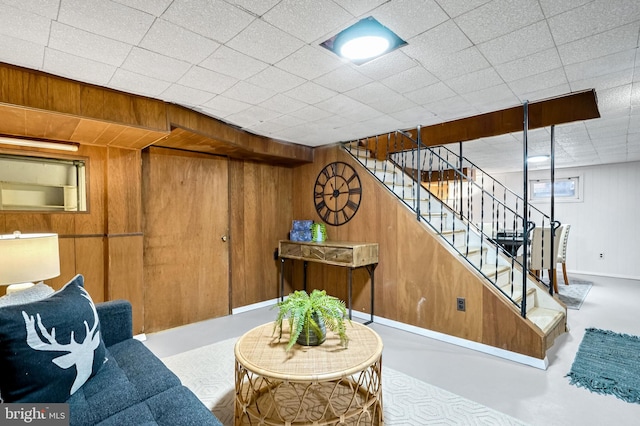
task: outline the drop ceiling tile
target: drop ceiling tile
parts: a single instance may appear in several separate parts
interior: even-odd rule
[[[349,66],[345,64],[338,68],[315,79],[314,82],[320,85],[339,93],[345,92],[364,85],[372,81],[372,79],[366,76]]]
[[[381,4],[386,3],[387,0],[334,0],[334,2],[338,4],[354,16],[357,17],[366,17],[363,15],[369,16],[372,11]]]
[[[555,47],[555,45],[547,24],[545,21],[541,21],[480,44],[478,48],[492,65],[497,65],[508,62],[542,51]]]
[[[614,72],[626,70],[632,70],[634,67],[636,52],[637,48],[628,50],[592,60],[566,66],[565,69],[569,81],[576,81],[605,75]]]
[[[618,110],[628,108],[630,104],[632,91],[631,88],[631,84],[620,86],[615,88],[605,89],[598,92],[598,105],[601,110]]]
[[[0,4],[0,34],[37,44],[44,46],[47,44],[49,36],[50,19],[39,15],[15,8],[11,6]]]
[[[446,11],[449,16],[453,18],[477,8],[482,5],[491,1],[492,0],[438,0],[438,2],[442,8]]]
[[[202,61],[199,65],[204,68],[239,79],[245,79],[254,75],[268,67],[268,64],[244,54],[222,45],[206,59]]]
[[[52,49],[46,48],[45,53],[44,63],[42,71],[76,80],[104,86],[106,86],[117,68],[112,66],[72,55]]]
[[[369,105],[373,105],[378,110],[387,113],[395,112],[407,109],[416,106],[413,102],[382,84],[377,82],[373,82],[363,86],[356,88],[344,94],[363,103]]]
[[[536,89],[530,92],[525,93],[518,95],[521,102],[527,101],[532,102],[549,98],[555,97],[566,94],[570,92],[570,88],[568,84],[564,84],[552,87],[538,90]]]
[[[270,98],[277,93],[273,90],[257,86],[241,81],[236,84],[224,92],[224,96],[233,99],[253,105],[256,105]]]
[[[450,19],[440,6],[433,0],[425,0],[417,2],[414,0],[395,0],[386,3],[377,8],[374,13],[374,17],[381,23],[406,41],[418,34],[422,33]]]
[[[432,85],[410,92],[405,93],[405,96],[414,102],[419,105],[425,105],[433,102],[451,97],[456,96],[456,93],[442,82],[439,82]]]
[[[455,18],[455,22],[471,41],[476,44],[484,42],[511,32],[522,27],[529,25],[544,19],[541,9],[538,2],[527,0],[494,0],[460,16]]]
[[[308,80],[312,80],[341,66],[342,62],[334,55],[333,55],[323,48],[306,45],[277,63],[276,66]]]
[[[609,55],[618,52],[636,48],[640,29],[640,21],[620,27],[592,36],[558,46],[558,50],[563,64],[567,65],[586,61]]]
[[[281,0],[263,0],[259,1],[251,0],[227,0],[227,2],[234,5],[239,8],[249,12],[253,14],[258,17],[261,16],[277,4]]]
[[[454,96],[448,98],[426,104],[424,107],[444,121],[446,121],[468,117],[478,114],[477,109],[473,107],[470,103],[460,96]]]
[[[271,110],[279,112],[282,114],[287,114],[300,109],[308,105],[305,103],[297,100],[282,94],[278,94],[261,103],[260,106]]]
[[[60,0],[2,0],[2,3],[13,7],[51,19],[55,19],[57,17]]]
[[[335,96],[337,93],[324,87],[312,82],[307,82],[288,91],[284,94],[293,98],[308,104],[315,104]]]
[[[288,115],[304,120],[306,122],[311,122],[332,116],[333,114],[332,112],[310,105],[308,105],[300,109],[292,112]]]
[[[559,45],[587,37],[640,19],[640,3],[636,0],[619,0],[615,2],[611,2],[607,0],[595,0],[584,5],[553,17],[548,20],[552,33],[557,44]]]
[[[403,123],[401,128],[405,128],[414,127],[419,124],[424,125],[429,120],[435,117],[433,113],[426,108],[422,106],[415,106],[408,109],[389,114],[397,120]]]
[[[110,81],[109,80],[110,87],[126,92],[151,97],[157,97],[169,87],[171,83],[151,78],[147,76],[143,76],[123,69],[117,69]]]
[[[421,88],[438,82],[438,79],[434,76],[422,66],[416,66],[395,74],[380,81],[384,84],[399,93],[404,93],[416,90]]]
[[[44,46],[24,40],[0,34],[0,57],[4,62],[38,70],[41,69],[44,59],[44,54],[45,50]]]
[[[131,45],[56,22],[52,22],[51,29],[51,34],[48,46],[54,49],[68,53],[75,56],[82,57],[95,61],[105,63],[117,67],[123,64],[124,61],[132,49]]]
[[[199,67],[192,67],[176,82],[182,85],[195,89],[206,91],[210,93],[220,94],[232,87],[238,80],[234,78]]]
[[[153,15],[159,17],[167,8],[171,4],[173,0],[113,0],[116,2],[130,7]],[[57,4],[58,1],[59,0],[55,0]]]
[[[419,64],[403,52],[403,47],[390,53],[357,67],[353,65],[349,65],[356,67],[357,71],[368,77],[376,80],[380,80],[391,76],[417,66]]]
[[[293,127],[303,125],[306,123],[306,120],[294,116],[289,114],[283,115],[270,120],[268,121],[279,127],[286,128]]]
[[[251,84],[280,92],[284,92],[301,85],[308,80],[296,76],[288,72],[273,66],[266,67],[266,69],[247,79],[245,81]]]
[[[140,43],[139,46],[154,52],[194,64],[198,64],[214,52],[220,45],[212,40],[190,31],[170,22],[157,18],[149,30]]]
[[[222,0],[174,0],[170,6],[163,14],[162,18],[174,23],[217,42],[223,44],[227,42],[248,26],[256,19],[253,15]]]
[[[406,54],[417,59],[424,64],[429,62],[435,56],[447,55],[468,48],[473,45],[468,38],[451,19],[438,26],[410,39],[408,45],[402,48]]]
[[[127,58],[123,63],[122,68],[143,75],[170,82],[175,82],[183,76],[190,67],[189,63],[152,52],[140,48],[134,47]]]
[[[355,120],[359,121],[380,115],[380,112],[369,106],[365,105],[360,102],[345,95],[340,94],[316,104],[316,106],[333,114],[342,115],[346,117],[350,117]]]
[[[539,0],[543,11],[546,17],[551,17],[570,10],[581,6],[592,1],[593,0],[565,0],[561,1],[553,0]]]
[[[445,84],[459,94],[467,93],[498,85],[503,83],[502,78],[497,73],[494,68],[486,68],[481,70],[462,75],[462,76],[451,79],[445,80]]]
[[[462,95],[469,103],[483,113],[502,109],[521,104],[520,102],[508,85],[504,84],[499,85],[468,93]]]
[[[132,44],[139,43],[153,23],[154,17],[147,13],[107,0],[66,0],[61,2],[58,21],[77,28],[127,43]]]
[[[632,87],[631,100],[631,107],[634,108],[639,108],[640,106],[640,85],[634,83]]]
[[[255,20],[250,25],[225,44],[229,47],[253,57],[269,64],[274,64],[301,48],[304,44],[302,41],[261,20]]]
[[[629,69],[621,71],[615,72],[608,74],[576,81],[570,81],[571,91],[578,91],[588,89],[598,88],[598,90],[611,88],[626,84],[632,79],[633,69]]]
[[[246,130],[256,133],[267,136],[271,136],[284,130],[286,127],[273,122],[273,121],[264,121],[245,128],[248,129]]]
[[[516,95],[522,98],[523,95],[558,86],[565,84],[568,84],[563,68],[556,68],[556,69],[529,76],[522,79],[509,82],[508,85]]]
[[[213,113],[213,116],[223,118],[231,114],[237,113],[250,107],[252,105],[242,102],[219,95],[202,105],[202,109],[209,112]]]
[[[201,89],[196,89],[178,84],[171,84],[165,91],[160,94],[160,98],[168,102],[186,106],[196,106],[204,104],[213,98],[216,94],[207,92]]]
[[[496,66],[496,70],[506,82],[510,82],[558,68],[563,66],[558,55],[556,49],[550,49],[500,65]]]
[[[326,35],[329,34],[328,38],[345,28],[348,24],[352,17],[343,9],[333,2],[320,2],[316,0],[283,0],[263,15],[263,19],[273,25],[307,43],[311,43],[323,37],[320,42],[324,41]]]
[[[258,106],[252,106],[237,113],[226,116],[227,119],[239,125],[244,128],[253,126],[263,122],[267,121],[280,115],[280,113]]]
[[[480,70],[489,67],[489,64],[476,47],[470,47],[470,48],[447,55],[433,57],[429,63],[422,63],[425,68],[441,80],[448,78],[454,78],[464,74]]]

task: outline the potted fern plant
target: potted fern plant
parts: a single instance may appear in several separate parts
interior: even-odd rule
[[[326,294],[326,290],[312,290],[310,295],[303,291],[296,291],[283,300],[278,302],[276,306],[279,310],[274,325],[274,332],[279,331],[279,338],[282,338],[282,323],[287,318],[289,322],[290,335],[286,351],[290,350],[296,342],[304,346],[316,346],[322,344],[326,337],[326,328],[338,334],[342,346],[347,348],[348,338],[346,334],[345,321],[347,314],[345,304],[342,300]]]

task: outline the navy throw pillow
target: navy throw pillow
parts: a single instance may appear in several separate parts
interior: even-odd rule
[[[77,275],[61,289],[44,299],[34,302],[0,308],[0,391],[4,402],[25,402],[58,403],[64,402],[92,376],[96,374],[105,361],[106,350],[100,334],[100,324],[94,303],[84,287],[83,275]]]

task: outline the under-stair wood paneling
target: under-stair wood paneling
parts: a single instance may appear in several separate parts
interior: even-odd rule
[[[375,293],[376,297],[375,312],[377,316],[538,358],[544,358],[543,341],[538,331],[527,323],[505,298],[497,297],[470,267],[458,260],[435,233],[416,220],[415,214],[401,205],[395,196],[339,147],[316,148],[315,163],[294,169],[294,194],[311,193],[318,172],[330,161],[344,161],[352,165],[359,172],[363,188],[363,197],[359,210],[350,222],[340,227],[327,226],[329,240],[379,242],[379,264],[376,270]],[[309,263],[308,281],[346,300],[346,275],[338,276],[333,267]],[[368,312],[370,288],[366,274],[354,280],[353,307],[355,311]],[[310,196],[294,199],[294,217],[318,219]],[[458,311],[456,303],[458,296],[466,299],[466,312]],[[299,265],[292,276],[285,276],[291,280],[301,279]]]
[[[229,213],[228,162],[226,158],[175,150],[151,147],[143,152],[143,176],[144,284],[145,332],[151,332],[229,314],[229,243],[221,240],[229,231]]]
[[[235,308],[277,298],[278,293],[279,277],[279,261],[274,258],[274,252],[277,248],[279,240],[286,239],[293,219],[292,210],[292,200],[298,196],[292,193],[292,182],[293,172],[291,168],[246,161],[230,160],[230,182],[229,186],[231,213],[231,230],[230,234],[231,256],[232,307]]]

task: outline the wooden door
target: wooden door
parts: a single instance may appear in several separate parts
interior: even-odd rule
[[[169,328],[229,314],[229,244],[226,239],[229,227],[228,161],[222,157],[188,153],[160,148],[149,148],[143,152],[143,195],[145,332],[150,332]]]

